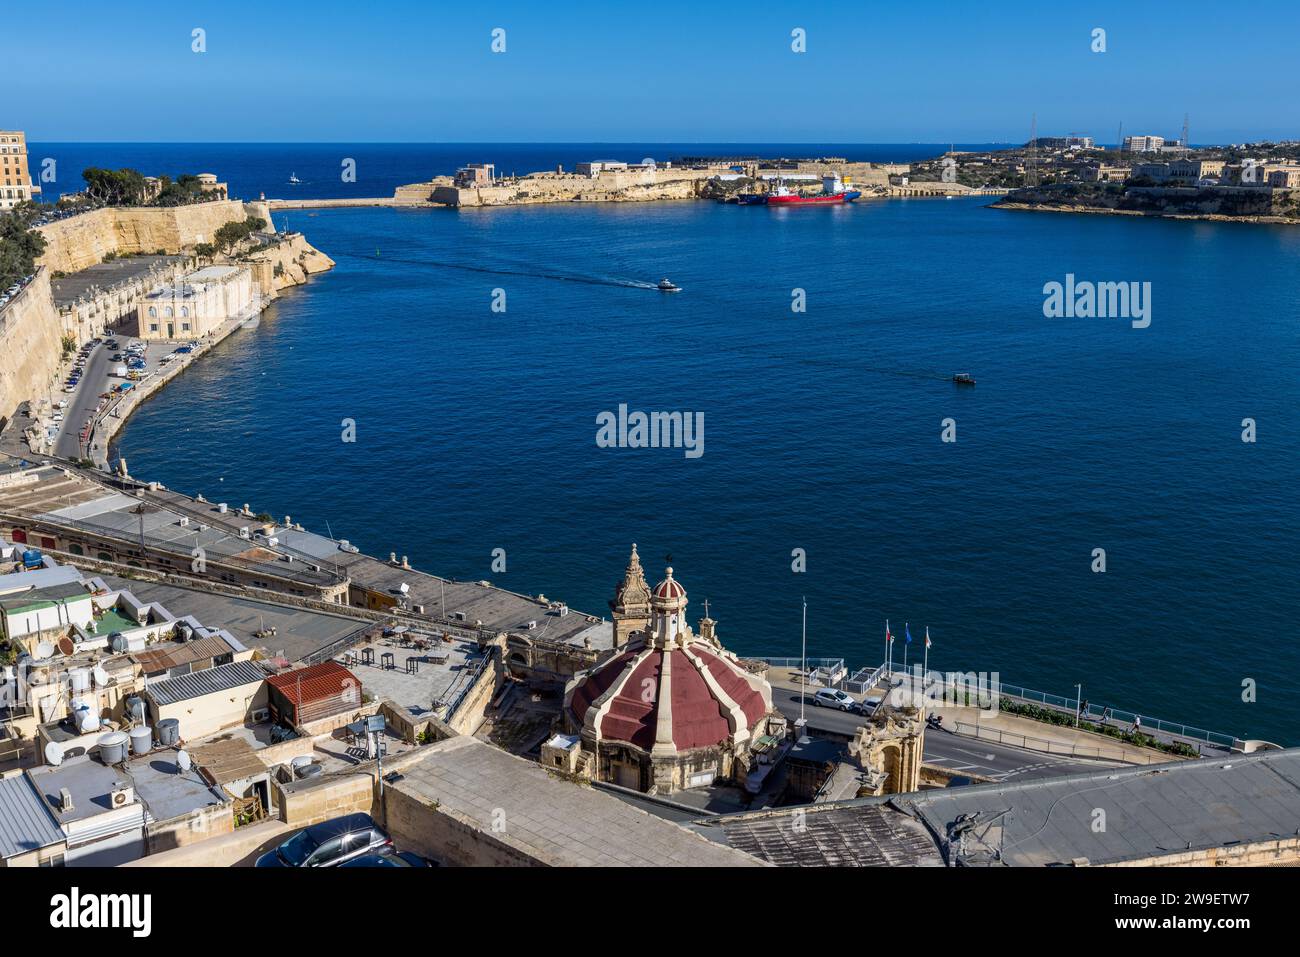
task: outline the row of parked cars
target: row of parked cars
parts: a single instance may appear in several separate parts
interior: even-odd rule
[[[881,702],[881,697],[870,697],[860,702],[844,691],[833,688],[821,688],[810,699],[813,706],[827,707],[855,714],[870,715]]]
[[[65,383],[64,392],[69,393],[75,392],[78,386],[85,367],[91,354],[104,340],[98,337],[88,341],[82,346],[74,360],[73,367]]]
[[[366,813],[355,813],[310,826],[300,831],[272,850],[260,856],[256,862],[256,867],[425,867],[438,866],[435,862],[410,852],[396,850],[390,836]]]
[[[24,286],[34,278],[34,274],[23,277],[18,281],[0,293],[0,308],[2,308],[21,291]]]

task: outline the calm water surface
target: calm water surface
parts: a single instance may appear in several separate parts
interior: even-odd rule
[[[809,600],[809,653],[873,665],[883,659],[883,620],[911,624],[916,654],[925,624],[933,634],[932,668],[999,671],[1004,680],[1065,694],[1081,681],[1087,698],[1236,734],[1294,743],[1297,571],[1297,400],[1300,396],[1300,231],[1269,227],[1028,214],[984,209],[981,201],[906,200],[784,211],[705,204],[572,205],[468,211],[332,210],[293,219],[339,267],[282,297],[255,330],[239,332],[137,413],[120,439],[133,474],[333,531],[374,554],[403,553],[420,567],[565,599],[577,608],[602,614],[634,540],[652,576],[670,558],[698,616],[707,597],[725,643],[741,653],[798,654],[801,595]],[[1042,284],[1070,273],[1081,279],[1151,281],[1154,319],[1145,331],[1112,319],[1044,319]],[[690,461],[678,449],[597,449],[596,415],[618,408],[704,412],[705,455]],[[670,296],[626,284],[665,276],[685,287]],[[491,574],[492,549],[507,550],[508,573]],[[1241,442],[1244,417],[1258,421],[1258,443]],[[807,573],[791,573],[794,548],[807,550]],[[1245,678],[1258,681],[1258,703],[1241,702]],[[1107,573],[1091,572],[1093,548],[1106,549]],[[947,378],[969,370],[979,386],[958,389]],[[342,419],[357,421],[357,442],[340,441]],[[956,420],[957,442],[940,441],[943,419]],[[791,312],[793,289],[806,290],[807,312]],[[507,312],[492,312],[493,289],[505,289]]]

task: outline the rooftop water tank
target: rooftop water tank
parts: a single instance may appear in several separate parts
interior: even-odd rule
[[[174,718],[167,718],[159,721],[157,725],[157,734],[160,745],[167,747],[173,746],[177,744],[179,740],[179,720]]]
[[[106,764],[117,764],[124,760],[126,756],[129,739],[125,733],[119,732],[110,732],[99,739],[99,752],[101,761]]]
[[[321,775],[323,772],[321,765],[312,763],[298,771],[298,777],[301,779],[310,779]]]
[[[152,728],[147,725],[143,725],[133,728],[130,732],[130,740],[131,752],[138,755],[147,753],[152,749],[153,733]]]
[[[72,703],[72,709],[75,722],[80,733],[90,733],[100,728],[100,721],[98,713],[91,702],[85,699],[74,699]]]
[[[110,633],[109,640],[110,649],[115,653],[122,653],[126,651],[128,647],[128,640],[119,632]]]
[[[144,700],[139,695],[131,695],[126,698],[125,707],[125,711],[128,718],[135,721],[143,721],[146,713]]]
[[[90,673],[89,669],[83,668],[74,668],[69,671],[68,675],[71,689],[74,693],[88,690],[90,686]]]

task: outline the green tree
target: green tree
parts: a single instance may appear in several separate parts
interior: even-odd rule
[[[24,277],[35,272],[37,258],[44,252],[46,245],[44,237],[31,227],[32,222],[40,213],[40,209],[36,204],[25,202],[19,204],[5,214],[0,216],[0,289],[5,289]]]

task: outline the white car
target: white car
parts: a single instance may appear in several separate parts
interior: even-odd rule
[[[824,688],[817,691],[812,698],[812,703],[817,706],[822,706],[836,708],[843,711],[855,711],[858,703],[847,693],[837,689]]]

